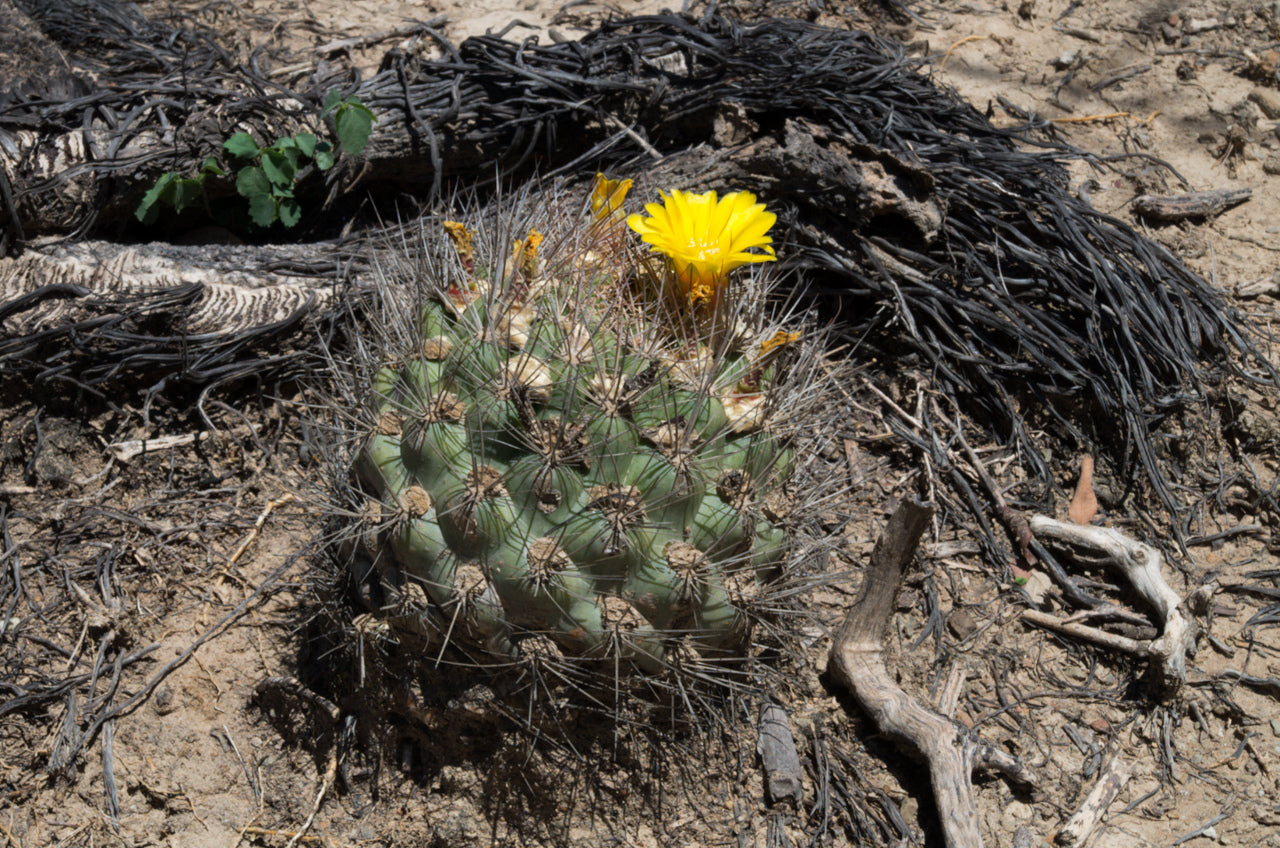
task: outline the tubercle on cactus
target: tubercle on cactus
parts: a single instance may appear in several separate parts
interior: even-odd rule
[[[717,279],[714,315],[692,300],[674,314],[670,298],[652,296],[643,286],[667,286],[627,240],[622,205],[627,183],[599,182],[581,220],[564,227],[569,216],[495,234],[452,220],[426,239],[439,246],[411,297],[389,294],[385,314],[394,321],[367,383],[366,429],[353,464],[360,491],[380,518],[372,555],[391,594],[400,580],[420,583],[430,606],[419,611],[424,630],[477,655],[556,654],[562,658],[626,660],[643,674],[659,673],[680,655],[745,655],[756,600],[788,560],[789,536],[767,509],[796,467],[782,407],[811,389],[790,384],[790,361],[805,343],[801,334],[736,304],[728,279]],[[749,245],[730,239],[735,256],[723,266],[743,265],[762,236],[760,220],[752,219]],[[712,255],[698,277],[703,283],[717,260]]]

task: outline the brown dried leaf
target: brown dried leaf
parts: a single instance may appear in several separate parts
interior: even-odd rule
[[[1073,498],[1068,509],[1068,516],[1071,521],[1079,525],[1088,525],[1098,511],[1098,502],[1092,486],[1092,479],[1094,467],[1094,462],[1091,455],[1086,454],[1081,459],[1081,472]]]

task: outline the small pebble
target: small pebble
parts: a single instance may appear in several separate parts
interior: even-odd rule
[[[1049,64],[1057,70],[1065,70],[1071,68],[1076,62],[1079,56],[1079,50],[1068,50],[1050,61]]]
[[[1272,119],[1280,118],[1280,93],[1266,88],[1256,88],[1248,95],[1248,99],[1257,105],[1267,119]]]
[[[1270,724],[1271,730],[1274,736],[1280,737],[1280,718],[1276,719],[1271,719]]]
[[[957,639],[965,640],[976,632],[978,626],[972,615],[963,609],[955,609],[947,619],[948,628]]]

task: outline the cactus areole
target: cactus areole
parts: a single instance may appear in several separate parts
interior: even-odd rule
[[[564,657],[620,658],[647,673],[658,673],[680,651],[728,657],[745,648],[756,596],[786,562],[788,536],[765,516],[777,516],[765,505],[792,473],[793,451],[772,423],[781,410],[776,387],[786,384],[787,354],[800,335],[737,316],[721,296],[733,268],[752,260],[748,249],[765,245],[772,216],[750,195],[666,195],[670,209],[651,203],[652,219],[630,218],[654,249],[647,255],[630,240],[620,208],[629,183],[600,180],[582,212],[591,235],[557,256],[541,256],[543,236],[534,230],[493,262],[479,255],[472,230],[457,221],[443,225],[456,254],[451,279],[428,281],[434,295],[413,306],[417,331],[409,350],[384,363],[372,381],[369,425],[354,468],[378,530],[375,563],[385,586],[419,583],[427,600],[418,614],[428,630],[469,649],[507,657],[550,644]],[[691,272],[688,243],[701,251]]]

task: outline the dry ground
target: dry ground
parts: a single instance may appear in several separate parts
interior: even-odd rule
[[[644,733],[597,737],[586,762],[538,746],[458,693],[426,715],[408,732],[403,713],[385,727],[358,727],[349,746],[319,707],[276,689],[256,694],[263,679],[361,662],[349,646],[326,658],[307,648],[328,624],[303,614],[318,604],[311,559],[297,558],[318,528],[310,498],[322,483],[297,412],[294,387],[270,386],[210,407],[213,433],[182,398],[117,414],[44,406],[9,397],[0,433],[0,505],[9,526],[0,566],[30,578],[21,584],[27,638],[19,662],[2,677],[34,686],[38,668],[86,677],[0,719],[0,846],[282,846],[308,824],[308,845],[717,845],[848,844],[860,835],[935,841],[926,782],[855,713],[851,715],[820,683],[828,630],[838,622],[891,499],[911,490],[911,457],[884,450],[880,421],[850,406],[848,425],[819,445],[858,488],[831,519],[844,537],[833,566],[855,571],[812,600],[816,621],[783,697],[810,769],[804,811],[768,809],[747,721],[707,742],[678,738],[674,755],[646,751]],[[1037,795],[1019,794],[997,779],[980,782],[979,799],[988,845],[1048,841],[1112,757],[1132,764],[1133,776],[1093,845],[1280,845],[1280,632],[1256,619],[1275,599],[1280,571],[1270,538],[1276,521],[1243,482],[1191,531],[1203,535],[1254,523],[1261,529],[1195,548],[1171,575],[1176,589],[1188,590],[1210,574],[1273,592],[1219,594],[1185,699],[1164,707],[1148,698],[1129,659],[1060,640],[1018,622],[1015,596],[994,581],[964,533],[927,539],[923,569],[900,602],[889,643],[904,686],[929,700],[956,666],[965,672],[957,717],[1033,766],[1041,786]],[[816,4],[771,7],[833,25],[870,27],[903,40],[912,54],[932,56],[936,75],[1002,124],[1033,114],[1052,120],[1065,137],[1101,155],[1142,152],[1169,161],[1192,189],[1251,187],[1253,199],[1208,221],[1151,227],[1150,234],[1228,291],[1246,291],[1243,307],[1265,327],[1273,322],[1280,233],[1277,55],[1280,15],[1275,4],[1024,2],[912,7],[914,20],[879,9]],[[444,14],[441,32],[454,39],[519,20],[551,37],[572,37],[599,14],[643,12],[655,4],[462,3],[246,2],[222,6],[214,22],[245,39],[297,50]],[[1125,218],[1135,194],[1183,190],[1174,176],[1140,157],[1091,173],[1075,165],[1097,207]],[[1276,475],[1274,399],[1257,396],[1242,460],[1253,463],[1265,490]],[[112,445],[170,434],[200,437],[124,460]],[[394,40],[382,40],[347,57],[371,65]],[[288,17],[289,27],[260,29],[256,12]],[[1221,676],[1231,670],[1263,680],[1252,688]],[[81,716],[111,715],[97,727]],[[346,754],[335,778],[332,754]]]

